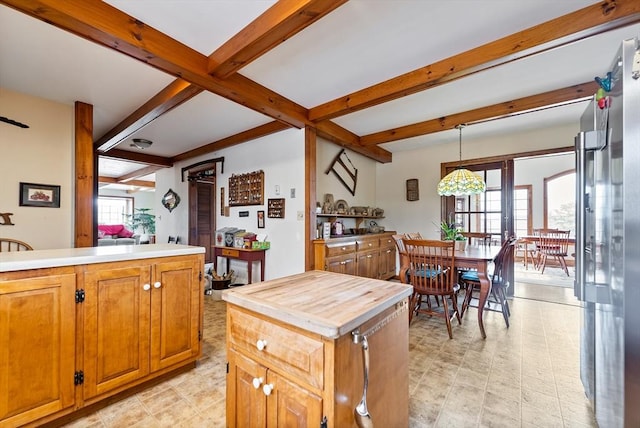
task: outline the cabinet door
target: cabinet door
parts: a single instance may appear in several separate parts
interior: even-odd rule
[[[394,246],[392,247],[381,247],[380,252],[379,266],[380,274],[379,279],[389,279],[395,276],[396,258],[396,251]]]
[[[325,258],[325,270],[332,272],[348,274],[352,275],[356,275],[356,262],[355,253],[351,253],[340,256]]]
[[[150,283],[150,266],[145,264],[133,265],[127,264],[125,268],[123,264],[107,266],[99,264],[87,266],[84,278],[86,296],[83,304],[84,326],[84,399],[91,398],[143,377],[149,373],[149,341],[151,288]]]
[[[370,278],[378,278],[379,274],[379,253],[378,249],[368,251],[358,252],[357,261],[357,276],[360,276]]]
[[[0,426],[19,426],[74,405],[75,337],[75,294],[76,280],[75,273],[17,280],[0,280]]]
[[[230,428],[261,428],[266,426],[266,396],[262,391],[267,375],[267,371],[264,367],[250,359],[228,348],[229,370],[227,376],[226,425]],[[258,387],[254,387],[254,379]]]
[[[200,306],[204,291],[199,279],[200,272],[204,265],[202,257],[198,258],[192,257],[183,259],[158,263],[154,265],[151,295],[151,370],[155,371],[198,356],[200,352],[199,332],[200,328]]]
[[[291,382],[269,370],[267,378],[267,387],[272,387],[271,393],[267,398],[267,426],[275,428],[278,427],[316,428],[320,425],[322,417],[322,399],[316,395],[308,391],[302,387]]]

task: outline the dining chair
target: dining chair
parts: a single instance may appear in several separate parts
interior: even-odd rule
[[[406,258],[408,265],[407,275],[410,283],[413,287],[413,293],[411,297],[410,306],[409,322],[421,312],[433,316],[444,317],[446,324],[449,338],[453,337],[452,333],[451,320],[455,317],[461,324],[461,319],[457,303],[457,295],[460,288],[456,280],[454,242],[450,241],[430,240],[414,240],[404,238],[403,243],[406,253]],[[429,296],[441,296],[443,301],[442,309],[435,309],[428,303],[426,308],[421,305],[428,302]],[[452,310],[448,307],[451,303]]]
[[[461,232],[461,235],[468,239],[468,245],[472,245],[491,246],[492,235],[490,233],[478,232]]]
[[[488,310],[501,312],[505,321],[507,328],[509,327],[510,310],[506,295],[510,284],[507,277],[507,271],[513,260],[514,251],[517,241],[516,237],[509,237],[502,245],[498,253],[493,260],[493,271],[490,273],[489,278],[492,284],[491,292],[484,310]],[[477,271],[467,271],[461,275],[460,280],[466,290],[462,306],[462,317],[464,315],[469,306],[476,307],[476,305],[472,305],[473,293],[480,291],[480,282]],[[500,306],[495,308],[491,307],[492,304]]]
[[[570,276],[565,257],[568,257],[568,248],[570,231],[566,230],[552,229],[539,229],[537,237],[538,264],[537,265],[543,275],[546,266],[549,259],[555,260],[568,276]]]
[[[29,251],[34,249],[30,245],[22,241],[14,239],[8,238],[0,238],[0,252],[24,251]]]

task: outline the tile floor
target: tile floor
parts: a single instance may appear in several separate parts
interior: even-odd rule
[[[579,307],[515,297],[511,303],[512,312],[510,329],[506,328],[500,313],[487,312],[485,317],[486,341],[480,338],[476,320],[476,309],[469,309],[461,326],[454,323],[453,340],[449,340],[443,321],[421,315],[415,318],[410,328],[410,427],[597,427],[579,379]],[[225,335],[224,325],[225,303],[205,295],[205,327],[202,359],[195,369],[107,407],[67,425],[73,427],[225,427]]]

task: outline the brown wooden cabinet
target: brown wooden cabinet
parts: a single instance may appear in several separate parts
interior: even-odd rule
[[[199,273],[202,268],[197,258],[180,258],[141,260],[104,264],[88,265],[84,274],[85,298],[82,308],[84,323],[84,397],[86,401],[142,379],[157,371],[196,357],[200,354],[200,343],[198,337],[200,329],[200,288]]]
[[[356,235],[339,238],[334,238],[326,240],[320,239],[314,241],[314,251],[315,269],[325,270],[330,272],[343,273],[377,279],[389,279],[395,276],[396,262],[395,244],[391,238],[392,232],[377,234]]]
[[[50,414],[71,408],[75,403],[74,373],[75,369],[75,336],[76,332],[75,305],[76,274],[72,268],[42,269],[25,272],[0,273],[0,426],[19,426]]]
[[[49,422],[132,387],[195,362],[201,353],[201,343],[203,292],[201,273],[204,267],[204,255],[188,249],[183,256],[172,247],[171,256],[161,256],[162,250],[157,251],[158,257],[121,261],[89,263],[71,266],[19,270],[0,273],[0,427]],[[69,263],[69,250],[61,250],[64,265]]]

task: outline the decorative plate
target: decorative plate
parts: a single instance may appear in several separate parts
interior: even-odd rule
[[[345,200],[337,200],[334,205],[335,212],[338,214],[348,214],[349,210],[349,206]]]

